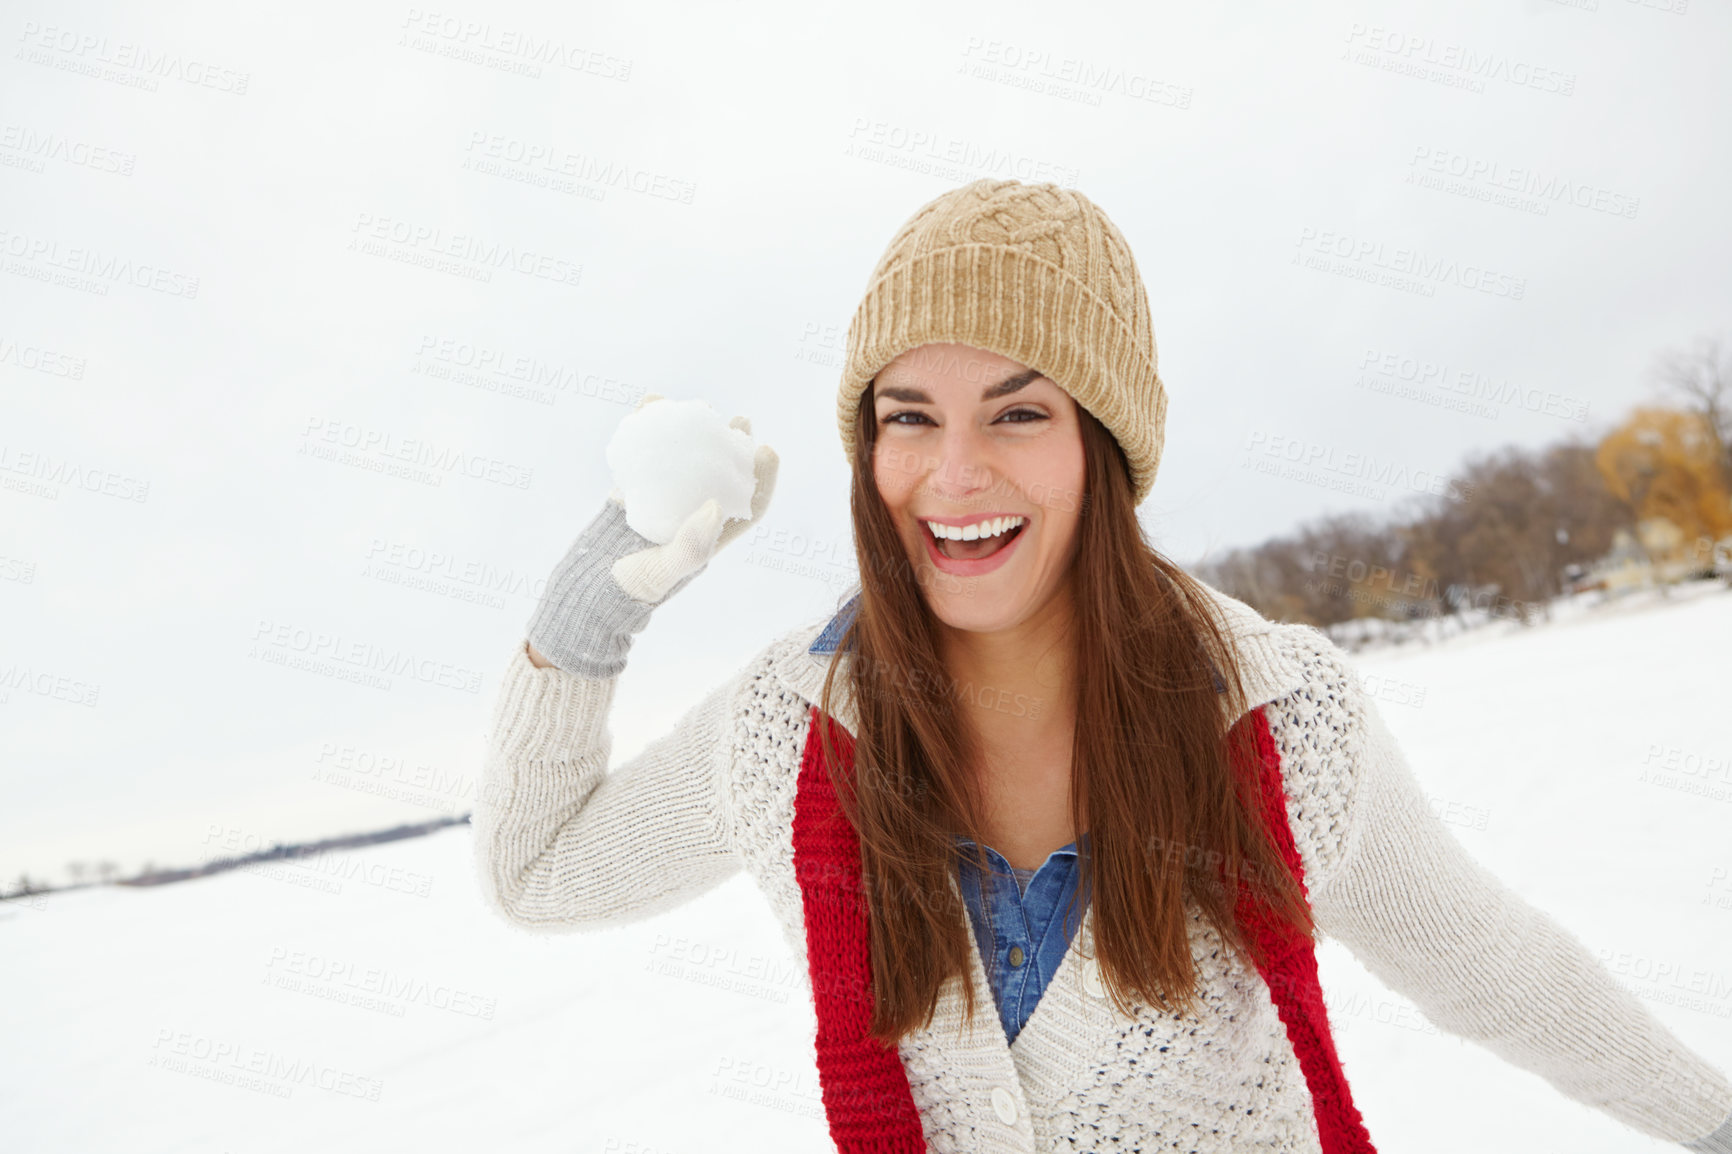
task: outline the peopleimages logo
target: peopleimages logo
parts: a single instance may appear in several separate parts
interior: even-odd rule
[[[1473,264],[1429,255],[1415,248],[1401,247],[1389,248],[1383,241],[1341,232],[1302,227],[1293,263],[1303,263],[1306,255],[1343,260],[1361,266],[1372,275],[1379,270],[1433,284],[1448,284],[1513,300],[1522,300],[1525,294],[1526,280]]]
[[[628,82],[634,61],[583,45],[521,29],[410,7],[400,24],[405,38],[398,41],[423,51],[437,47],[466,50],[461,57],[478,63],[489,56],[532,68],[531,75],[540,76],[539,65],[549,64],[600,78]]]
[[[532,468],[434,443],[423,439],[400,437],[388,431],[369,428],[338,419],[308,417],[299,453],[316,456],[321,443],[377,458],[435,470],[435,476],[456,472],[468,477],[519,489],[528,489],[533,475]]]
[[[583,264],[526,248],[486,240],[469,233],[448,233],[444,229],[359,211],[347,246],[350,250],[421,265],[440,271],[464,270],[482,280],[489,280],[492,271],[502,269],[559,284],[574,286],[581,284]]]
[[[54,160],[76,167],[127,176],[133,173],[137,158],[135,154],[88,143],[50,131],[39,131],[17,123],[8,123],[0,127],[0,151],[16,153],[34,164],[34,171],[42,171],[46,161]]]
[[[363,640],[352,639],[336,633],[260,617],[256,625],[248,655],[273,664],[286,664],[316,672],[348,671],[352,679],[360,679],[379,688],[391,688],[386,678],[400,676],[423,683],[475,694],[480,692],[482,676],[480,671]]]
[[[1390,382],[1410,384],[1425,392],[1452,393],[1467,401],[1484,401],[1510,408],[1518,407],[1528,412],[1582,422],[1588,418],[1589,402],[1576,397],[1527,385],[1480,371],[1452,366],[1445,362],[1369,347],[1363,351],[1358,367],[1365,371],[1355,385],[1381,391],[1389,391],[1366,378],[1372,373]]]
[[[1384,489],[1395,488],[1461,501],[1472,495],[1472,485],[1435,470],[1415,469],[1401,462],[1358,451],[1343,451],[1334,446],[1260,429],[1250,430],[1245,447],[1246,466],[1275,475],[1305,480],[1305,474],[1334,475],[1353,485],[1346,490],[1381,497]]]
[[[112,41],[105,36],[25,20],[19,39],[24,46],[18,58],[112,79],[116,73],[130,72],[133,84],[155,92],[158,80],[170,79],[235,95],[246,95],[251,74],[170,51],[127,41]]]
[[[1414,149],[1406,182],[1491,199],[1504,192],[1518,199],[1510,200],[1511,207],[1524,207],[1528,202],[1544,216],[1552,203],[1566,203],[1574,207],[1630,219],[1636,218],[1640,203],[1639,198],[1527,166],[1510,165],[1500,160],[1421,145]],[[1464,188],[1442,181],[1441,177],[1453,178]]]
[[[1099,106],[1104,92],[1139,101],[1183,109],[1189,109],[1194,89],[1155,76],[1152,72],[1131,68],[1115,67],[1000,40],[969,36],[962,53],[964,63],[957,71],[981,78]]]
[[[289,1097],[295,1088],[309,1086],[335,1094],[377,1102],[382,1094],[382,1080],[313,1060],[236,1040],[224,1039],[166,1027],[158,1030],[146,1064],[155,1068],[266,1091],[281,1097]]]
[[[1495,81],[1563,96],[1574,95],[1576,75],[1498,52],[1352,21],[1346,35],[1355,62],[1380,66],[1392,71],[1405,71],[1426,78],[1433,78],[1430,74],[1450,75],[1482,92],[1485,81]]]
[[[0,668],[0,691],[16,690],[93,708],[98,702],[101,686],[63,674],[38,670],[26,665],[14,664]],[[5,700],[7,695],[0,692],[0,702]]]
[[[557,144],[523,139],[503,134],[474,129],[470,134],[462,167],[485,172],[498,172],[481,166],[487,162],[578,182],[628,190],[648,197],[690,204],[695,194],[695,182],[609,160],[604,161],[591,154],[570,151]]]
[[[88,492],[141,503],[148,499],[150,482],[102,468],[79,464],[68,458],[56,458],[52,453],[17,449],[10,445],[0,444],[0,480],[8,480],[6,473],[43,483],[38,487],[45,490],[41,495],[58,500],[58,486],[63,485]]]
[[[5,271],[47,279],[52,269],[71,276],[92,278],[105,296],[108,284],[122,284],[185,299],[197,298],[200,283],[199,278],[159,265],[141,262],[93,247],[64,246],[56,239],[0,229],[0,254],[18,263]]]
[[[1079,183],[1079,168],[1061,165],[1007,148],[985,145],[937,131],[863,117],[855,117],[843,155],[961,181],[974,179],[983,175],[998,179],[1016,179],[1028,182],[1048,181],[1069,186]]]
[[[85,358],[31,344],[21,344],[16,340],[0,336],[0,365],[11,365],[20,369],[76,380],[83,379],[86,367]]]

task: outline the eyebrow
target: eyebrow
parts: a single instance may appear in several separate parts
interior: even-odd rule
[[[987,387],[981,395],[981,401],[986,402],[1016,392],[1044,375],[1037,369],[1029,369]],[[922,389],[896,386],[882,388],[875,388],[874,397],[902,402],[931,404],[934,400]]]

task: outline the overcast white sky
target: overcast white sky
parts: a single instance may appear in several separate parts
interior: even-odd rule
[[[123,866],[211,857],[213,839],[262,841],[466,810],[498,675],[547,571],[605,498],[605,439],[643,391],[706,399],[779,450],[781,481],[760,535],[733,544],[641,634],[615,708],[616,758],[634,751],[776,633],[831,609],[850,581],[845,464],[832,418],[843,336],[870,269],[901,221],[941,191],[985,175],[1051,180],[1084,190],[1129,238],[1148,288],[1170,402],[1165,457],[1143,515],[1161,548],[1184,563],[1338,509],[1386,510],[1476,450],[1598,431],[1647,394],[1656,356],[1732,328],[1728,202],[1732,16],[1699,0],[1463,4],[861,5],[838,14],[803,5],[277,5],[8,5],[0,86],[0,666],[0,879],[106,855]],[[283,664],[313,637],[436,666],[370,686]],[[559,382],[513,396],[519,365]],[[1280,474],[1290,452],[1326,463],[1301,477]],[[363,464],[315,455],[366,442]]]

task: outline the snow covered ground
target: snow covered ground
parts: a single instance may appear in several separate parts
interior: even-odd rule
[[[827,1150],[805,988],[760,896],[743,874],[688,906],[627,928],[547,938],[512,929],[481,906],[472,879],[467,826],[428,837],[149,889],[94,888],[0,906],[0,1146],[18,1154],[466,1151],[665,1154]],[[1646,596],[1525,631],[1493,627],[1429,648],[1377,651],[1355,659],[1440,816],[1477,858],[1584,940],[1683,1042],[1732,1072],[1732,594],[1707,584],[1669,602]],[[1343,1060],[1374,1141],[1394,1154],[1556,1151],[1598,1154],[1677,1149],[1642,1137],[1472,1045],[1439,1034],[1400,995],[1381,988],[1344,949],[1327,942],[1320,957]]]

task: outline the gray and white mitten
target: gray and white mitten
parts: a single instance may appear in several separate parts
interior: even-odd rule
[[[778,460],[770,446],[760,444],[753,458],[755,481],[749,518],[723,518],[718,500],[710,499],[688,516],[668,542],[660,545],[629,527],[623,499],[617,487],[556,566],[529,621],[526,636],[535,650],[563,671],[590,678],[611,678],[624,669],[631,642],[647,623],[653,608],[690,582],[719,549],[761,519],[773,492]],[[749,419],[735,416],[728,424],[749,434]],[[650,393],[638,407],[660,398]]]

